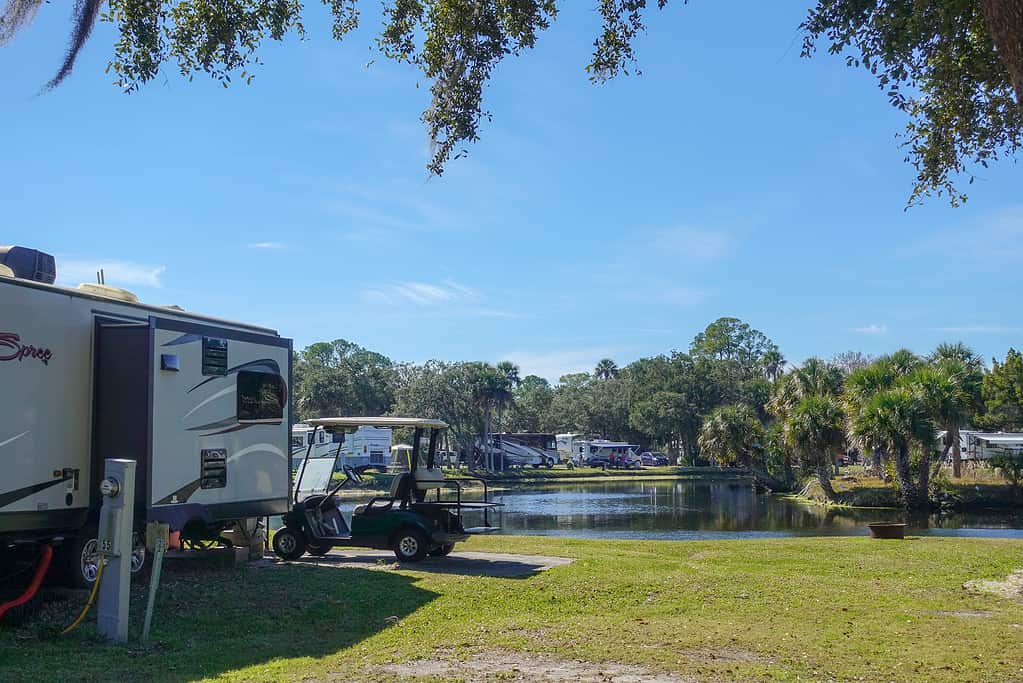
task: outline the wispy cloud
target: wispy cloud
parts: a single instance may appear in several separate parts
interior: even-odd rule
[[[461,304],[478,302],[482,298],[477,291],[452,279],[447,279],[439,283],[409,282],[398,282],[388,285],[364,289],[361,294],[364,300],[371,303],[393,305],[401,303],[410,303],[420,306],[433,306],[441,304]]]
[[[556,383],[562,375],[581,372],[592,372],[597,362],[602,358],[611,357],[621,353],[622,349],[603,347],[565,350],[547,352],[515,351],[501,355],[500,359],[509,360],[519,366],[521,376],[534,374]]]
[[[141,286],[157,288],[162,287],[161,277],[166,270],[165,266],[143,264],[125,261],[107,260],[65,259],[57,258],[58,280],[60,284],[73,286],[85,282],[95,282],[98,271],[102,270],[107,284],[118,286]]]
[[[887,325],[872,323],[871,324],[861,327],[852,328],[852,331],[857,333],[871,335],[878,335],[885,334],[888,330]]]
[[[733,245],[732,235],[723,230],[715,230],[690,226],[678,226],[672,228],[657,230],[651,241],[651,247],[655,253],[680,258],[687,262],[705,262],[717,260],[729,254]]]
[[[668,287],[661,290],[657,296],[663,301],[670,304],[685,306],[695,305],[704,301],[708,296],[708,292],[704,290],[682,286],[676,287]]]
[[[904,255],[919,258],[921,251],[946,256],[953,253],[958,263],[966,261],[981,263],[987,268],[1005,265],[1014,266],[1023,256],[1023,205],[1010,207],[990,213],[968,225],[940,231],[903,250]]]
[[[997,325],[999,324],[987,325],[980,324],[978,325],[970,325],[939,327],[930,328],[933,331],[946,333],[965,334],[991,334],[1014,333],[1023,333],[1023,327],[1015,326]]]
[[[253,249],[258,249],[277,250],[285,248],[285,244],[281,242],[271,241],[265,242],[257,242],[248,244],[247,247]]]

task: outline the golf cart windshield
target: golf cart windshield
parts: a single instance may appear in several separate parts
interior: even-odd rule
[[[322,457],[318,458],[309,458],[304,465],[304,470],[300,470],[301,475],[296,482],[298,497],[303,498],[313,494],[326,492],[331,482],[336,461],[335,457]]]

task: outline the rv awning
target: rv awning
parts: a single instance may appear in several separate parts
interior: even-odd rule
[[[384,427],[396,427],[438,429],[443,429],[449,427],[446,423],[439,420],[420,418],[398,417],[385,417],[330,417],[305,420],[305,424],[322,427],[330,431],[345,431],[354,430],[361,426]]]

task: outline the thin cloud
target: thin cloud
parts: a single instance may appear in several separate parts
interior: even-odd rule
[[[701,262],[715,261],[729,254],[733,245],[732,237],[723,230],[712,230],[690,226],[680,226],[656,231],[651,242],[651,247],[656,253],[678,257],[690,262],[696,261]]]
[[[385,286],[369,288],[362,291],[362,298],[371,303],[393,305],[403,303],[410,303],[419,306],[434,306],[442,304],[461,304],[477,302],[482,298],[477,291],[452,279],[448,279],[436,284],[420,282],[398,282]]]
[[[885,334],[888,330],[887,326],[883,324],[877,324],[873,323],[862,327],[852,328],[852,331],[857,333],[871,335],[878,335]]]
[[[660,292],[659,297],[666,303],[683,306],[689,306],[701,303],[708,298],[708,293],[704,290],[685,287],[670,287]]]
[[[58,280],[60,284],[72,286],[85,282],[96,282],[98,271],[103,270],[105,283],[115,286],[140,286],[158,288],[163,287],[161,279],[166,270],[165,266],[143,264],[125,261],[102,260],[57,259]]]
[[[1023,333],[1023,327],[999,325],[969,325],[959,326],[937,327],[931,328],[932,331],[947,333],[964,334],[990,334],[1013,333]]]
[[[280,242],[269,241],[267,242],[257,242],[248,244],[247,247],[251,249],[262,249],[275,250],[284,249],[285,245]]]

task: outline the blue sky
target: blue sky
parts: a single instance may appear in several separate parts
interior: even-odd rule
[[[109,282],[135,290],[143,300],[274,327],[301,346],[321,339],[346,338],[400,360],[510,360],[549,378],[588,368],[605,355],[623,365],[636,358],[687,347],[693,336],[717,316],[738,316],[773,338],[791,361],[853,349],[875,354],[905,346],[924,353],[942,340],[964,340],[989,359],[1023,340],[1018,298],[1023,291],[1023,169],[1006,161],[979,174],[965,206],[954,210],[941,198],[904,212],[914,173],[894,139],[905,124],[868,75],[827,54],[800,60],[798,26],[808,3],[701,2],[654,12],[637,48],[643,74],[595,87],[582,71],[600,24],[592,2],[571,2],[533,50],[500,66],[485,99],[494,116],[477,143],[440,178],[427,177],[428,142],[419,116],[427,101],[427,87],[411,67],[392,63],[370,49],[379,21],[376,3],[365,3],[362,29],[343,45],[334,44],[320,3],[307,3],[308,40],[267,45],[253,84],[225,89],[201,76],[185,82],[172,65],[138,94],[122,95],[104,71],[115,37],[109,25],[99,26],[70,79],[53,93],[35,95],[58,67],[69,27],[65,3],[44,6],[33,26],[0,52],[4,154],[0,164],[1,242],[37,247],[57,255],[61,281],[77,285],[103,265]]]

